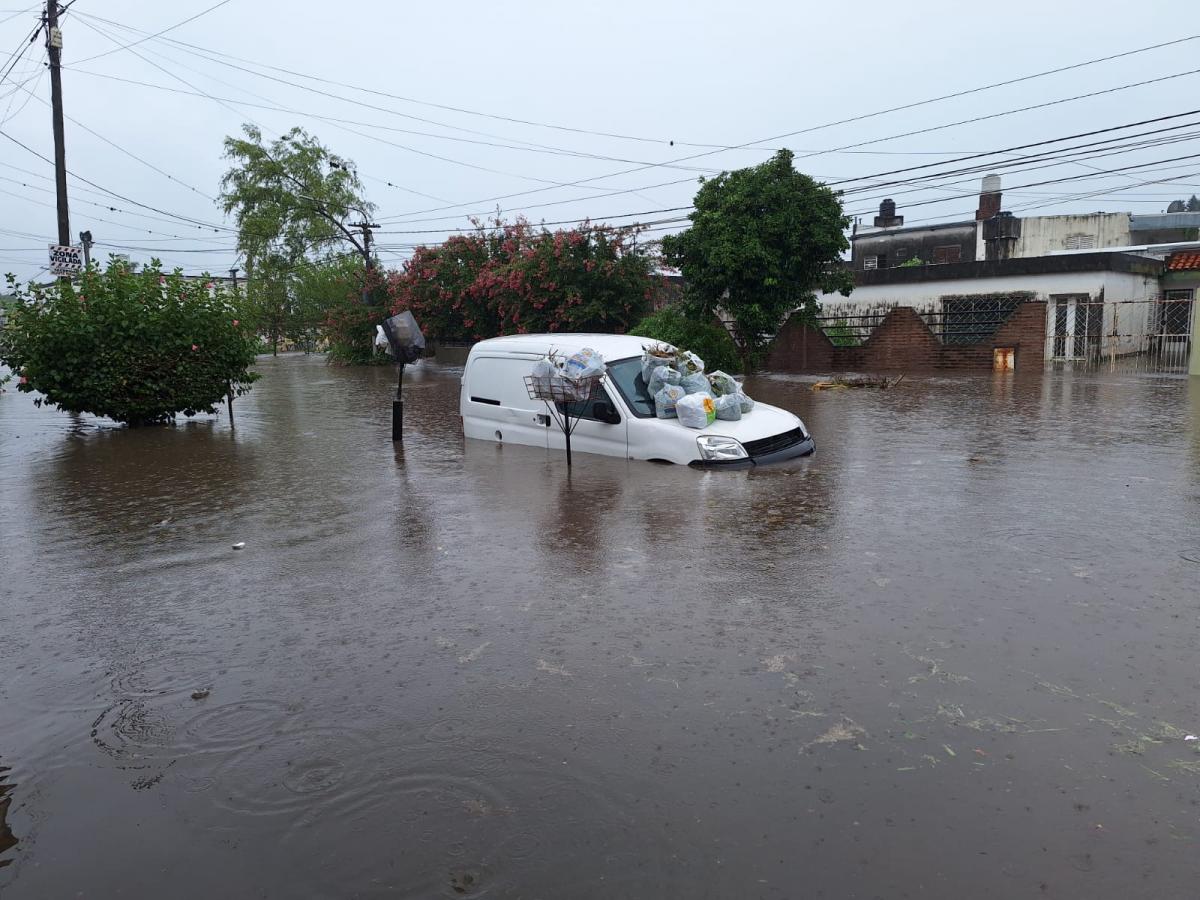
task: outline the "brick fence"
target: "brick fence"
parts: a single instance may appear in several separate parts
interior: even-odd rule
[[[991,370],[994,348],[1014,348],[1017,369],[1040,369],[1044,361],[1046,321],[1045,301],[1028,301],[1020,304],[993,335],[976,344],[943,344],[911,307],[894,307],[860,346],[837,347],[819,327],[789,320],[772,343],[766,365],[772,371],[818,374],[845,371],[901,370],[905,371],[954,370]]]

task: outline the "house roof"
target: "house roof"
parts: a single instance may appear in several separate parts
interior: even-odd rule
[[[1170,256],[1167,263],[1167,269],[1171,271],[1200,270],[1200,252],[1178,252]]]

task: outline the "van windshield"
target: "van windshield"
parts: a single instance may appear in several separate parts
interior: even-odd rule
[[[627,405],[636,417],[643,418],[655,417],[655,405],[641,373],[641,357],[634,357],[627,359],[608,363],[608,374],[611,381],[617,388]]]

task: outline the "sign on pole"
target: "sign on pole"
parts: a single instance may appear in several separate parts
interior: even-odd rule
[[[81,247],[57,245],[49,245],[49,267],[52,275],[59,276],[77,274],[83,270],[83,252]]]

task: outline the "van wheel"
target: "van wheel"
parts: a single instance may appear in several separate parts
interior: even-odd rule
[[[497,441],[498,442],[502,442],[503,438],[502,437],[502,432],[498,430],[495,433],[495,437]]]
[[[673,461],[662,459],[658,459],[656,458],[647,460],[648,462],[657,464],[662,465],[674,465]]]

